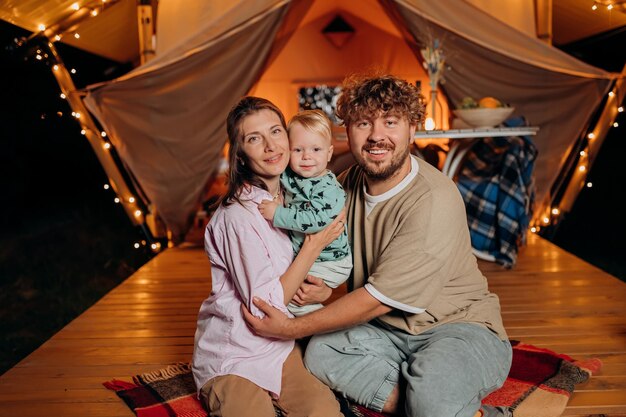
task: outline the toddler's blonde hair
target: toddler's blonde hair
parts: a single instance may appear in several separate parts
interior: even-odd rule
[[[319,134],[331,143],[332,139],[332,123],[328,117],[323,111],[316,109],[312,110],[303,110],[292,117],[287,126],[288,133],[290,133],[293,125],[297,123],[304,127],[308,131]]]

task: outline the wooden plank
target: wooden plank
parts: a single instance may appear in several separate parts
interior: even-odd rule
[[[102,382],[115,378],[126,379],[133,375],[158,369],[172,363],[190,361],[198,307],[210,290],[210,268],[202,248],[185,246],[168,250],[156,257],[17,365],[0,377],[0,416],[39,416],[44,415],[110,417],[134,416],[115,393],[102,387]],[[532,234],[527,246],[521,249],[517,265],[511,270],[479,260],[480,267],[488,278],[490,289],[500,297],[505,325],[511,338],[570,355],[576,359],[600,358],[604,368],[584,384],[577,386],[563,415],[568,417],[600,415],[611,417],[626,416],[626,284]],[[345,293],[345,284],[332,295],[333,300]]]

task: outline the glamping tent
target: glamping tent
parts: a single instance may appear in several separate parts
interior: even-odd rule
[[[159,0],[156,24],[156,56],[118,79],[89,87],[83,92],[73,91],[69,74],[55,73],[74,108],[87,107],[97,122],[84,112],[81,124],[133,221],[155,223],[155,213],[164,223],[176,242],[188,229],[209,182],[218,170],[225,138],[225,116],[240,96],[250,93],[270,98],[290,116],[298,110],[297,92],[300,88],[320,84],[337,85],[345,75],[375,67],[421,83],[428,97],[428,75],[422,68],[419,50],[437,39],[446,55],[445,84],[438,86],[449,107],[457,106],[464,97],[494,96],[516,108],[514,113],[540,129],[533,140],[538,152],[534,173],[539,216],[553,204],[556,182],[571,164],[589,163],[606,131],[605,127],[624,97],[623,75],[607,72],[578,61],[536,37],[545,33],[548,1],[519,0],[503,3],[484,0],[370,0],[364,1],[334,0],[179,1]],[[149,12],[140,15],[138,32],[126,29],[129,15],[135,17],[136,3],[131,0],[107,0],[103,9],[98,2],[38,1],[47,12],[46,18],[65,16],[60,23],[37,28],[52,41],[60,32],[69,34],[84,26],[94,37],[110,36],[107,46],[99,45],[99,54],[128,61],[123,45],[128,42],[144,45],[143,54],[151,55],[150,20]],[[14,13],[23,5],[3,12],[2,18],[28,27],[33,25],[36,8],[27,13]],[[106,151],[113,145],[130,176],[121,175]],[[588,161],[570,158],[583,148],[589,151]],[[80,23],[79,13],[99,14],[87,23]],[[334,31],[328,26],[339,17],[344,30]],[[574,196],[582,183],[576,180],[569,195]],[[586,139],[588,132],[595,136],[595,142]],[[626,23],[619,15],[613,23]],[[142,7],[149,7],[150,2],[140,1]],[[59,12],[71,8],[70,15]]]

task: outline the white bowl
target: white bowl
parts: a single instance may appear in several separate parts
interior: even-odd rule
[[[514,109],[513,107],[501,107],[497,108],[485,108],[463,109],[459,109],[453,110],[453,113],[469,125],[475,128],[491,128],[500,124],[505,120],[513,113]]]

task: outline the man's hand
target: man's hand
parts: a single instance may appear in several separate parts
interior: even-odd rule
[[[273,221],[274,215],[275,212],[279,204],[275,201],[273,200],[263,200],[260,204],[259,202],[258,208],[263,217],[268,220]]]
[[[327,300],[332,293],[332,289],[326,285],[322,279],[308,274],[306,280],[301,285],[294,296],[291,302],[299,306],[321,303]]]
[[[257,297],[253,297],[253,302],[255,306],[265,313],[266,316],[262,319],[260,319],[251,314],[243,303],[241,307],[242,313],[249,327],[258,335],[270,338],[283,339],[293,339],[297,338],[293,334],[293,329],[292,320],[282,312]]]

